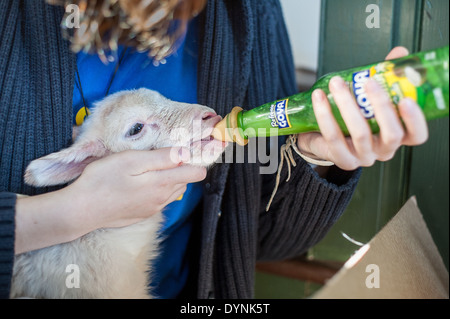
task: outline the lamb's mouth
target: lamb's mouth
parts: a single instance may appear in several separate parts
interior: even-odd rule
[[[191,149],[198,148],[202,148],[200,149],[204,150],[207,148],[224,148],[229,144],[226,142],[220,141],[215,139],[212,135],[208,135],[208,136],[202,138],[198,140],[193,141],[190,143]]]
[[[216,147],[225,148],[227,145],[227,143],[215,139],[212,135],[215,125],[221,121],[223,119],[219,116],[215,116],[212,120],[214,121],[208,123],[208,128],[202,131],[202,134],[196,139],[193,138],[190,142],[190,144],[191,148],[195,148],[199,147],[203,149],[207,147],[211,147],[218,148]]]

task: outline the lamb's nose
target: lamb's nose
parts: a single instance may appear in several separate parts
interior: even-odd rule
[[[201,119],[201,125],[206,128],[207,127],[214,127],[221,119],[221,117],[217,115],[214,111],[205,111],[203,112],[202,112],[196,116],[197,119]]]
[[[202,123],[207,127],[213,128],[218,123],[222,120],[222,117],[214,113],[210,113],[209,115],[204,114],[206,115],[203,118],[203,119]]]
[[[214,112],[204,112],[202,115],[202,120],[205,121],[206,121],[217,116],[218,115]]]
[[[209,110],[203,111],[195,114],[193,118],[192,126],[193,132],[193,140],[198,140],[209,137],[215,125],[223,119],[213,111]]]

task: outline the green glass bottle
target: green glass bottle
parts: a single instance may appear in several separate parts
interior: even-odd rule
[[[328,74],[319,79],[309,91],[296,94],[287,98],[268,103],[247,111],[237,107],[217,125],[213,135],[216,139],[235,142],[242,145],[246,144],[249,138],[259,136],[271,136],[296,134],[305,132],[320,131],[312,107],[311,95],[314,90],[320,88],[327,94],[334,115],[343,133],[348,136],[349,132],[329,91],[329,81],[335,76],[340,76],[347,82],[364,116],[367,120],[374,134],[380,132],[372,108],[364,90],[364,84],[370,78],[375,79],[389,94],[394,104],[397,105],[402,98],[408,97],[416,101],[422,107],[427,121],[449,115],[449,46],[433,50],[421,52],[397,59]]]

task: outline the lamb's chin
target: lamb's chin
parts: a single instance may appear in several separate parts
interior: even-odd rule
[[[228,144],[227,142],[224,142],[213,139],[204,139],[206,140],[197,141],[192,143],[190,148],[191,150],[191,159],[188,164],[206,167],[210,166],[215,163],[224,151]]]

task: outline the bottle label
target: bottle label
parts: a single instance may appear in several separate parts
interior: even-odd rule
[[[275,128],[282,129],[287,129],[292,127],[289,118],[287,110],[288,110],[288,105],[289,99],[286,99],[279,101],[274,104],[271,105],[269,118],[271,119],[271,126]]]
[[[365,118],[369,119],[374,117],[374,112],[366,93],[364,89],[365,82],[370,78],[370,70],[363,70],[365,71],[358,72],[353,74],[353,91],[356,101],[360,108]]]
[[[374,112],[366,93],[364,89],[364,85],[369,78],[376,80],[389,94],[393,103],[397,105],[401,99],[407,97],[417,102],[419,93],[418,89],[424,82],[425,78],[425,74],[418,69],[410,66],[421,62],[419,61],[405,61],[410,63],[403,61],[399,66],[389,61],[377,64],[369,69],[353,73],[352,80],[352,89],[357,103],[366,119],[370,119],[374,118]]]

